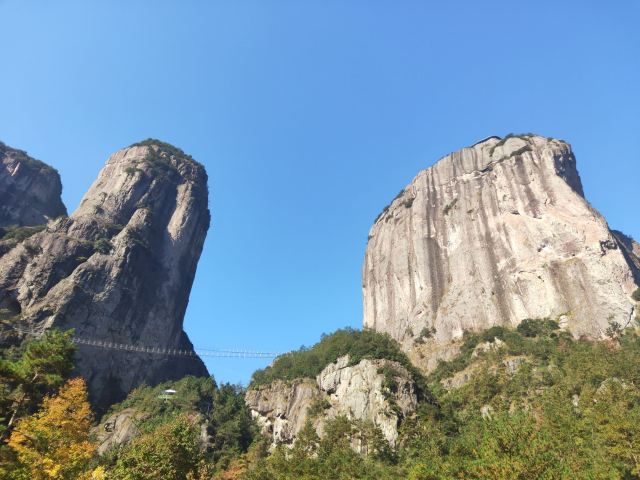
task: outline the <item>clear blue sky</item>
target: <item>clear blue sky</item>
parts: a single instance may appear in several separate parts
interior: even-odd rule
[[[445,154],[490,135],[531,131],[568,140],[574,148],[589,201],[605,214],[611,225],[639,238],[640,120],[640,9],[639,1],[394,1],[356,0],[282,1],[0,0],[0,140],[57,167],[63,178],[65,203],[72,212],[110,153],[143,138],[156,137],[179,146],[206,165],[210,179],[210,206],[213,218],[184,324],[195,345],[283,351],[314,343],[322,332],[361,324],[361,267],[369,228],[377,214],[413,176]],[[207,360],[208,369],[220,380],[245,383],[253,370],[267,362],[251,360]]]

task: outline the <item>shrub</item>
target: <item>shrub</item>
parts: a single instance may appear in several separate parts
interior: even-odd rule
[[[437,382],[465,369],[471,363],[474,350],[481,342],[492,342],[497,338],[506,343],[506,351],[511,355],[535,355],[542,359],[548,359],[550,354],[560,341],[566,340],[570,341],[571,335],[567,332],[560,332],[558,322],[550,319],[526,319],[519,324],[515,331],[501,326],[494,326],[481,332],[474,333],[468,331],[464,333],[459,355],[449,361],[440,361],[436,369],[430,376],[432,382]]]
[[[172,155],[181,157],[193,160],[191,156],[187,154],[181,149],[169,143],[157,139],[151,138],[133,144],[130,146],[156,146],[160,149],[167,152]]]
[[[386,364],[377,370],[377,374],[381,374],[385,377],[382,385],[385,390],[389,393],[396,393],[398,388],[396,377],[400,376],[400,372],[392,364]]]
[[[28,156],[27,152],[20,150],[13,150],[18,152],[20,155],[18,158],[20,162],[29,168],[44,171],[48,171],[58,173],[58,171],[53,167],[39,160],[32,158]],[[4,154],[10,148],[7,145],[0,141],[0,154]]]
[[[377,216],[374,221],[374,225],[385,213],[387,213],[390,208],[392,203],[396,200],[400,198],[405,192],[406,190],[403,188],[394,198],[390,203],[391,204],[386,205],[382,210]],[[409,208],[413,202],[413,199],[403,202],[403,203],[405,207]]]
[[[383,208],[383,209],[376,217],[374,221],[374,224],[378,222],[378,221],[383,215],[387,213],[390,207],[390,205],[388,205]]]
[[[152,138],[148,138],[148,139],[132,144],[131,147],[136,146],[157,146],[160,150],[168,153],[171,155],[185,159],[194,164],[199,166],[203,166],[200,163],[193,159],[191,155],[187,154],[181,149],[171,144]]]
[[[516,138],[527,139],[536,135],[532,133],[527,133],[519,134],[509,133],[503,138],[499,141],[493,146],[491,148],[489,152],[491,156],[494,154],[496,148],[504,145],[508,140],[512,138]],[[530,147],[528,146],[525,148],[530,149]],[[523,151],[518,154],[524,153],[524,149]]]
[[[154,479],[161,480],[182,480],[196,474],[201,459],[201,455],[198,443],[198,429],[196,424],[186,416],[180,416],[172,421],[158,428],[151,434],[143,435],[134,439],[128,446],[123,449],[111,474],[115,480],[132,480]]]
[[[111,250],[113,247],[110,241],[106,238],[101,238],[95,241],[94,240],[93,247],[94,251],[104,254],[109,254]]]
[[[110,238],[116,235],[124,229],[124,225],[120,224],[112,223],[108,223],[104,225],[104,234],[108,237]]]
[[[42,248],[38,245],[34,245],[34,244],[29,242],[25,242],[23,245],[25,249],[29,254],[33,256],[37,255],[42,252]]]
[[[424,327],[421,331],[417,338],[415,339],[414,343],[419,344],[424,344],[426,339],[432,338],[437,332],[434,326],[430,328]]]
[[[307,413],[310,418],[314,418],[318,417],[326,410],[331,409],[331,404],[327,398],[323,397],[316,397],[310,405]]]
[[[165,156],[161,156],[162,151],[155,151],[151,149],[147,154],[144,161],[148,163],[156,173],[162,178],[175,174],[178,172],[177,168],[171,163],[170,159]]]
[[[41,231],[45,229],[46,225],[39,225],[37,226],[14,226],[0,227],[0,239],[5,240],[13,239],[14,241],[20,242]]]
[[[640,288],[637,288],[632,295],[632,297],[636,302],[640,302]]]
[[[458,199],[456,198],[444,207],[443,212],[445,216],[454,208],[457,203]]]
[[[528,145],[526,145],[510,153],[506,158],[510,158],[516,156],[522,155],[524,153],[528,151],[530,151],[533,149]]]
[[[550,319],[525,319],[517,326],[516,331],[527,337],[536,337],[554,332],[560,328],[558,322]]]
[[[624,330],[621,324],[613,320],[609,320],[608,324],[608,328],[607,328],[605,333],[607,337],[613,340],[619,340]]]

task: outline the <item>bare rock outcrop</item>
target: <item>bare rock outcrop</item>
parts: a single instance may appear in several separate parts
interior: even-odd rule
[[[127,443],[134,438],[139,435],[140,431],[138,427],[138,423],[146,418],[146,414],[141,414],[134,409],[128,408],[116,413],[111,414],[98,425],[92,429],[92,434],[98,446],[97,453],[101,456],[111,448]]]
[[[0,226],[28,226],[41,225],[52,219],[67,214],[66,209],[61,199],[62,186],[58,172],[51,167],[30,157],[23,151],[11,148],[0,142]]]
[[[126,408],[122,410],[106,416],[100,422],[100,423],[92,428],[90,434],[95,440],[98,455],[108,454],[109,450],[117,448],[127,444],[144,432],[144,428],[140,426],[152,416],[148,413],[134,408]],[[202,450],[213,447],[209,433],[209,427],[207,419],[199,411],[189,411],[185,413],[186,417],[200,432],[198,439]]]
[[[289,383],[279,380],[267,385],[249,389],[246,394],[245,401],[264,433],[272,438],[273,444],[292,443],[309,418],[312,422],[318,434],[322,436],[327,420],[341,416],[356,420],[370,421],[379,428],[390,445],[394,446],[398,436],[398,427],[402,419],[416,411],[418,400],[415,385],[409,372],[398,363],[393,361],[364,359],[355,365],[349,365],[349,356],[344,356],[328,366],[314,379],[299,379]]]
[[[255,388],[250,388],[245,395],[245,402],[250,409],[252,416],[257,422],[264,434],[270,436],[273,444],[291,443],[303,427],[306,421],[309,408],[316,402],[323,398],[316,382],[312,379],[298,379],[289,383],[279,380],[267,385]]]
[[[603,337],[611,320],[625,326],[633,319],[636,306],[631,297],[639,280],[638,246],[631,239],[609,229],[606,220],[586,201],[571,147],[565,142],[533,135],[523,135],[504,138],[492,137],[447,156],[419,174],[381,214],[370,230],[363,271],[364,326],[388,333],[402,344],[414,363],[428,371],[434,368],[439,358],[450,358],[456,351],[456,343],[466,330],[476,331],[496,325],[515,326],[527,318],[559,318],[562,326],[576,336]]]
[[[77,337],[98,340],[116,345],[141,345],[180,350],[192,350],[192,345],[181,327],[196,269],[209,223],[207,176],[204,167],[176,148],[158,141],[147,141],[113,153],[74,213],[49,223],[44,230],[26,239],[0,257],[0,307],[7,322],[36,334],[51,328],[74,329]],[[120,400],[136,386],[180,378],[188,374],[200,376],[208,373],[198,356],[179,357],[78,345],[76,370],[86,379],[93,402],[98,406],[106,406]]]

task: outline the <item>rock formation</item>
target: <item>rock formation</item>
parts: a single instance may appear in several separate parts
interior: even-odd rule
[[[92,434],[98,445],[97,453],[101,455],[105,454],[109,449],[127,443],[134,438],[139,435],[140,431],[138,427],[139,423],[147,418],[147,414],[138,412],[134,409],[128,408],[118,412],[114,413],[108,416],[97,426],[92,429]]]
[[[28,156],[24,151],[13,149],[0,142],[0,226],[31,226],[45,224],[48,220],[67,214],[66,209],[61,200],[62,186],[58,172],[49,166]]]
[[[146,141],[121,150],[112,155],[74,213],[51,222],[43,230],[22,241],[0,257],[0,305],[5,321],[36,333],[52,328],[75,329],[76,337],[98,340],[114,344],[139,345],[191,351],[193,347],[181,327],[197,265],[209,225],[207,176],[203,167],[175,147],[156,141]],[[152,384],[191,375],[207,375],[206,369],[198,357],[178,357],[78,345],[77,370],[87,381],[92,399],[97,406],[103,407],[121,399],[133,388],[143,383]]]
[[[280,443],[291,444],[309,418],[312,422],[318,434],[322,435],[326,420],[345,414],[349,419],[370,421],[378,427],[392,447],[397,441],[399,422],[405,417],[415,412],[418,402],[415,385],[408,371],[395,361],[362,359],[357,365],[349,366],[349,356],[344,356],[328,366],[314,379],[301,379],[288,383],[278,380],[268,385],[249,389],[246,394],[245,400],[255,418],[265,434],[271,437],[274,445]]]
[[[480,330],[495,325],[514,326],[526,318],[556,318],[575,336],[603,337],[610,321],[625,326],[634,318],[635,302],[630,298],[639,280],[638,245],[618,232],[612,232],[603,217],[586,201],[571,147],[565,142],[533,135],[521,135],[504,138],[492,137],[447,156],[419,174],[381,214],[370,231],[363,269],[364,326],[388,333],[400,342],[415,363],[428,371],[432,369],[439,358],[448,358],[456,352],[455,344],[466,330]]]

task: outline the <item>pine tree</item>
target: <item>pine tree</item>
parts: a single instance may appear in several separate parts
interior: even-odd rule
[[[41,338],[27,342],[20,356],[16,359],[0,359],[0,436],[4,439],[8,438],[11,429],[20,416],[35,412],[39,407],[44,397],[53,393],[60,387],[73,368],[73,355],[75,347],[71,340],[72,332],[51,331],[44,334]]]
[[[86,386],[82,379],[77,378],[68,381],[60,390],[56,396],[45,398],[41,410],[33,415],[20,419],[11,434],[8,445],[15,453],[18,465],[13,476],[16,480],[28,479],[35,480],[67,480],[76,479],[82,473],[95,450],[95,446],[89,442],[89,432],[91,424],[91,411],[87,396]]]

